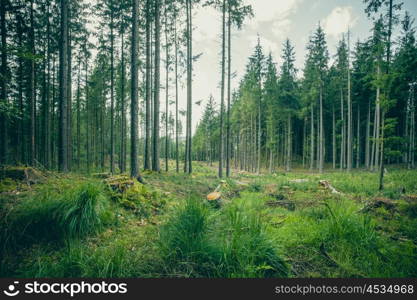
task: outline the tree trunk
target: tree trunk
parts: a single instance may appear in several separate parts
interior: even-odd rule
[[[389,19],[388,31],[387,52],[386,58],[387,66],[386,73],[389,77],[390,71],[390,67],[391,45],[392,24],[393,18],[393,0],[389,0],[389,7],[388,11]],[[381,146],[381,165],[380,169],[379,188],[380,191],[384,189],[384,165],[385,161],[384,156],[384,142],[382,139]],[[384,119],[385,111],[383,108],[382,110],[381,116],[382,120],[382,125],[384,123]],[[389,89],[387,86],[386,93],[386,98],[389,99]],[[384,124],[381,128],[382,132],[381,135],[383,140],[384,135]]]
[[[165,95],[165,171],[168,172],[169,168],[168,164],[169,148],[168,126],[169,122],[168,123],[169,117],[169,63],[170,65],[169,58],[169,51],[168,30],[168,18],[167,16],[168,4],[166,1],[165,6],[165,11],[164,9],[165,17],[165,27],[166,57],[166,63],[165,61],[166,70]]]
[[[189,76],[187,77],[188,85],[187,101],[188,105],[187,109],[188,117],[188,154],[187,152],[188,160],[187,162],[188,164],[187,168],[190,175],[192,172],[192,138],[191,133],[192,133],[191,129],[192,123],[192,72],[193,68],[192,41],[192,2],[193,1],[189,0],[189,6],[188,4],[189,11],[188,16],[189,14],[189,65],[188,63],[189,69]]]
[[[178,45],[177,34],[177,30],[176,25],[177,27],[176,18],[177,17],[175,14],[174,21],[174,32],[175,54],[175,135],[176,163],[176,171],[178,174],[179,170],[179,132],[178,107],[178,54]]]
[[[152,170],[159,172],[160,171],[159,158],[159,115],[160,93],[160,0],[155,0],[155,65],[154,88],[154,106],[153,129],[153,143],[152,166]]]
[[[369,100],[368,106],[368,110],[366,128],[366,133],[365,152],[365,165],[366,169],[369,169],[370,167],[370,123],[371,107],[371,103]]]
[[[347,171],[351,171],[352,165],[352,109],[351,92],[351,88],[350,67],[350,33],[348,30],[348,67],[347,65],[348,71],[348,75],[347,73],[348,81],[347,91],[348,95],[347,97],[348,113],[348,122],[347,127],[348,125],[347,134]]]
[[[335,109],[333,104],[332,109],[332,155],[333,165],[333,169],[336,169],[336,137],[335,120]]]
[[[151,86],[151,71],[152,73],[151,64],[151,9],[151,0],[146,0],[146,55],[146,67],[145,90],[145,111],[146,109],[145,118],[145,142],[144,165],[144,170],[151,170],[151,97],[152,93]]]
[[[7,78],[9,78],[8,74],[7,59],[7,47],[6,8],[6,1],[1,0],[0,3],[0,18],[1,40],[1,77],[1,87],[0,101],[7,105]],[[6,115],[2,112],[0,112],[0,166],[6,164],[7,148],[8,143],[7,138],[7,131]]]
[[[218,174],[219,178],[223,178],[223,156],[224,158],[223,137],[224,133],[223,132],[224,107],[224,103],[225,81],[225,44],[226,10],[226,2],[227,1],[223,0],[222,9],[222,49],[221,72],[221,92],[220,115],[220,126],[219,155],[219,165]]]
[[[80,90],[81,70],[81,59],[79,59],[78,64],[77,88],[76,103],[76,112],[77,126],[76,130],[77,150],[77,170],[80,170],[81,148],[81,126],[80,122],[81,120],[81,112],[80,95],[81,91]]]
[[[286,170],[288,173],[291,169],[291,151],[292,147],[291,143],[292,131],[291,120],[291,116],[289,113],[287,121],[287,153],[286,166]]]
[[[342,170],[345,166],[345,148],[346,150],[345,143],[345,129],[344,110],[343,91],[342,87],[340,91],[341,93],[341,106],[340,104],[341,110],[341,137],[340,156],[340,170]]]
[[[121,173],[127,172],[126,171],[126,131],[127,127],[126,122],[126,114],[125,91],[125,63],[124,40],[124,28],[121,34],[121,148],[120,169]]]
[[[322,173],[323,171],[324,157],[324,134],[323,115],[323,92],[322,83],[320,83],[320,128],[320,139],[319,158],[320,162],[319,163],[319,173]]]
[[[114,20],[113,13],[113,0],[110,0],[110,25],[109,23],[110,30],[110,103],[111,101],[110,108],[110,146],[110,172],[111,174],[115,173],[114,152],[115,148],[114,133],[114,38],[113,29],[114,25],[113,18]]]
[[[139,4],[139,0],[133,0],[132,21],[132,34],[131,57],[131,164],[130,173],[131,177],[136,178],[140,176],[139,172],[138,161],[138,34]]]
[[[59,136],[58,159],[59,172],[68,172],[68,106],[68,90],[68,50],[68,0],[61,0],[61,25],[60,34],[61,38],[60,49],[60,67],[59,90],[60,88],[59,110],[60,114],[59,119]],[[31,135],[32,142],[31,143],[31,162],[34,157],[33,155],[34,145],[34,133],[32,130]],[[30,126],[34,131],[34,126]]]
[[[227,97],[227,104],[226,127],[226,177],[230,176],[230,154],[231,149],[230,140],[231,140],[230,133],[230,116],[231,94],[231,21],[231,7],[229,4],[228,11],[228,25],[227,23],[228,29],[228,71],[227,78],[228,82]]]
[[[36,147],[35,149],[36,143],[35,137],[36,131],[35,127],[36,125],[36,106],[35,75],[35,60],[31,57],[29,64],[29,94],[30,116],[30,137],[29,160],[29,164],[33,166],[35,163],[36,153]],[[34,16],[34,2],[35,1],[31,0],[30,21],[30,30],[29,45],[31,54],[35,56],[35,49]]]
[[[313,170],[314,162],[314,113],[313,106],[311,103],[311,117],[310,140],[310,170]]]
[[[357,120],[357,137],[356,162],[356,168],[359,168],[360,166],[360,107],[358,103]]]

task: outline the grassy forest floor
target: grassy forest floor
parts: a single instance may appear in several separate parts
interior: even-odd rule
[[[417,277],[417,170],[391,169],[386,176],[384,192],[378,193],[378,174],[363,171],[345,172],[329,172],[321,175],[299,170],[287,173],[263,174],[236,173],[229,179],[221,181],[216,177],[216,170],[202,163],[194,163],[194,173],[190,175],[170,173],[144,173],[145,186],[122,175],[110,177],[106,174],[96,174],[90,177],[74,174],[42,173],[35,171],[32,179],[3,174],[0,183],[0,276],[33,277]],[[222,197],[219,207],[206,199],[207,194],[215,190],[219,183]],[[320,180],[327,180],[340,194],[318,184]]]

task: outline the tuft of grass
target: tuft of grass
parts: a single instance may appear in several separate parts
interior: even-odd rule
[[[269,236],[260,216],[253,212],[256,205],[237,205],[231,204],[221,211],[210,210],[200,199],[191,198],[178,208],[165,225],[161,227],[159,246],[165,265],[165,275],[173,277],[286,277],[288,271],[285,263],[278,254],[278,250]]]
[[[58,205],[58,209],[54,211],[54,213],[59,225],[67,238],[80,238],[98,231],[102,228],[102,222],[100,216],[100,214],[103,210],[105,199],[102,188],[95,184],[87,183],[74,190],[69,191],[68,195],[64,195],[64,197]]]
[[[97,232],[102,228],[103,223],[112,222],[113,217],[111,211],[106,206],[108,202],[105,196],[103,186],[95,182],[81,183],[72,188],[65,182],[54,182],[53,185],[46,185],[40,188],[34,195],[30,194],[25,198],[11,206],[6,214],[6,217],[1,220],[1,228],[0,237],[3,246],[3,250],[11,250],[29,246],[35,243],[67,240],[72,239],[78,239]]]
[[[209,230],[208,217],[209,213],[208,209],[202,202],[192,197],[187,199],[184,205],[179,207],[161,228],[159,246],[161,254],[164,259],[166,268],[167,276],[194,277],[210,276],[214,269],[215,251],[209,241]]]
[[[301,277],[390,277],[406,277],[415,276],[416,261],[415,247],[410,243],[397,243],[380,234],[377,230],[375,221],[369,215],[360,213],[358,204],[346,199],[328,199],[322,207],[296,211],[288,216],[283,226],[274,230],[285,247],[287,255],[293,260],[292,267],[293,276]]]
[[[288,267],[280,255],[273,238],[269,235],[261,217],[252,207],[241,203],[235,204],[234,203],[226,207],[220,218],[220,222],[215,239],[221,253],[221,277],[227,277],[250,278],[258,277],[262,278],[267,277],[288,277]]]

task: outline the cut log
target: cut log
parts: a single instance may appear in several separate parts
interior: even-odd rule
[[[219,192],[213,192],[207,195],[207,200],[209,201],[213,201],[220,200],[221,198],[221,193]]]
[[[338,191],[331,185],[329,181],[325,180],[320,180],[319,183],[319,185],[324,187],[325,188],[329,190],[334,194],[342,194],[342,193]]]

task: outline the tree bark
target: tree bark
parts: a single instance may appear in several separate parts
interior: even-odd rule
[[[221,88],[220,119],[220,126],[219,155],[219,165],[218,174],[219,178],[223,178],[223,159],[224,155],[223,140],[223,134],[224,136],[223,130],[224,108],[224,104],[225,82],[225,44],[226,10],[226,2],[227,1],[223,0],[222,9],[222,49],[221,72]]]
[[[154,87],[154,105],[153,128],[153,143],[152,166],[152,170],[158,172],[160,171],[159,156],[159,115],[160,93],[160,0],[155,0],[155,64]]]
[[[146,109],[145,118],[145,143],[144,166],[144,170],[151,170],[151,97],[152,93],[151,86],[151,71],[152,73],[151,64],[151,9],[151,0],[146,0],[146,55],[146,62],[145,95],[145,111]]]
[[[132,33],[131,56],[131,164],[130,173],[131,177],[136,178],[140,176],[139,172],[138,161],[138,32],[139,4],[139,0],[133,0],[132,21]]]
[[[61,25],[60,34],[61,38],[59,58],[60,66],[59,90],[60,88],[59,99],[59,136],[58,159],[58,163],[59,171],[64,172],[68,172],[68,106],[68,90],[68,50],[68,0],[61,0]],[[34,157],[33,155],[34,147],[34,133],[32,130],[31,134],[32,138],[31,147],[31,162]],[[35,127],[31,127],[33,131]]]

